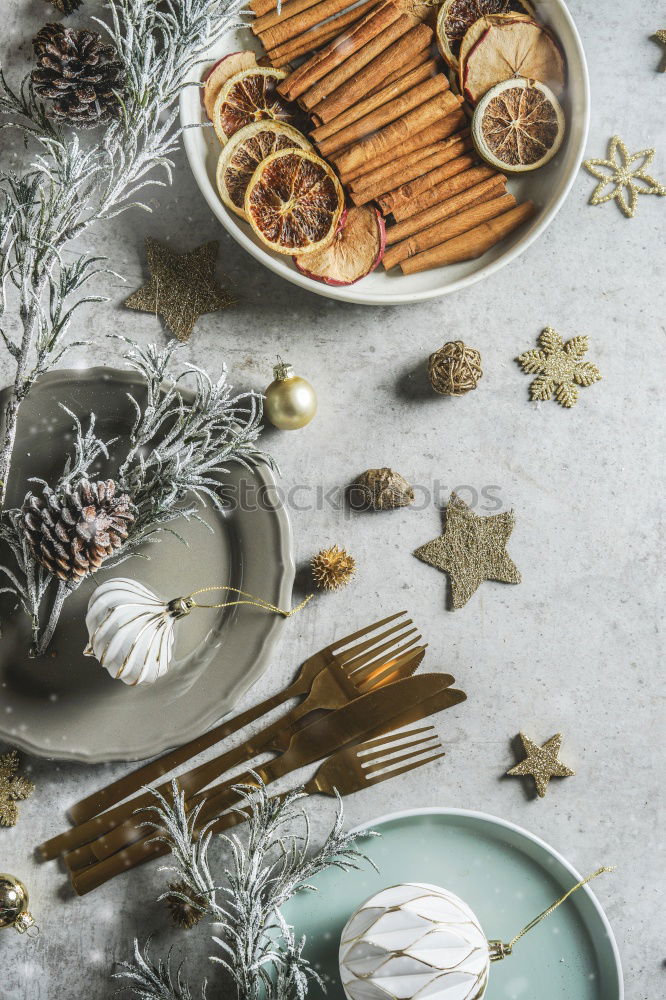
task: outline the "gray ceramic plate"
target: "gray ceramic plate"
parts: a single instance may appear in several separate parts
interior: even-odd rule
[[[218,584],[234,585],[282,607],[290,605],[294,573],[289,522],[285,510],[277,503],[272,473],[262,464],[252,472],[231,464],[223,488],[234,498],[242,491],[246,500],[222,516],[209,510],[203,513],[213,533],[200,524],[179,519],[174,525],[190,544],[187,548],[169,533],[145,549],[151,560],[130,559],[114,570],[101,570],[68,600],[48,656],[31,660],[27,653],[29,638],[25,614],[4,600],[0,646],[0,737],[39,756],[94,762],[141,759],[183,742],[210,728],[265,671],[270,654],[285,624],[284,619],[248,606],[217,611],[196,611],[179,623],[174,657],[169,672],[158,683],[131,688],[110,678],[94,659],[82,656],[87,637],[83,616],[94,584],[112,576],[133,576],[165,598],[186,595],[200,587]],[[40,379],[21,408],[8,501],[10,507],[21,504],[31,475],[53,482],[62,469],[65,453],[72,440],[72,421],[57,404],[63,403],[82,418],[94,409],[98,433],[104,440],[127,432],[133,416],[125,394],[130,390],[140,398],[141,384],[136,374],[105,368],[57,371]],[[94,471],[96,475],[113,474],[114,461]]]

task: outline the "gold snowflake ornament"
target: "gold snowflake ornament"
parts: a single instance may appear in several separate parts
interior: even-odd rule
[[[15,826],[19,814],[16,802],[29,798],[33,794],[35,787],[32,781],[16,774],[19,766],[19,757],[17,751],[12,751],[4,755],[0,755],[0,826]]]
[[[614,136],[609,143],[608,159],[587,159],[583,165],[599,181],[590,198],[589,203],[596,206],[615,199],[625,216],[631,218],[635,213],[639,194],[652,194],[662,196],[666,194],[666,188],[647,172],[647,168],[651,166],[655,153],[654,149],[646,149],[630,154],[625,144],[618,136]]]
[[[563,407],[570,408],[577,402],[579,393],[578,386],[588,386],[602,378],[601,374],[596,365],[583,359],[589,348],[588,338],[584,336],[577,336],[565,342],[559,334],[549,326],[543,330],[539,338],[540,349],[526,351],[516,359],[525,372],[538,375],[530,385],[531,400],[546,401],[554,397]]]

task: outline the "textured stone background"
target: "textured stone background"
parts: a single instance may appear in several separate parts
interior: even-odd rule
[[[360,571],[354,585],[291,622],[280,655],[248,701],[281,687],[304,656],[345,629],[407,606],[430,642],[428,668],[453,671],[470,700],[437,723],[449,753],[443,765],[355,797],[346,805],[349,822],[360,823],[394,808],[435,804],[485,810],[523,825],[555,845],[580,871],[615,862],[618,872],[595,887],[615,930],[625,966],[628,1000],[653,1000],[663,994],[663,930],[658,849],[664,842],[659,806],[664,761],[662,687],[657,678],[661,610],[659,536],[663,491],[663,242],[665,201],[643,198],[636,218],[628,222],[614,206],[587,207],[594,180],[582,172],[565,206],[543,238],[508,269],[457,295],[411,307],[372,310],[335,303],[282,282],[238,249],[210,216],[181,155],[173,188],[153,195],[154,216],[125,215],[90,238],[128,282],[106,281],[109,304],[89,309],[77,333],[98,338],[112,328],[146,342],[165,337],[158,319],[121,309],[121,300],[145,278],[142,240],[149,233],[184,250],[206,239],[221,239],[223,267],[240,295],[236,309],[202,319],[189,346],[190,359],[213,370],[224,358],[237,384],[263,389],[276,353],[287,357],[318,387],[321,414],[309,428],[294,435],[269,434],[265,440],[281,465],[285,483],[338,488],[368,466],[390,464],[425,487],[494,486],[504,506],[515,508],[517,523],[509,548],[524,577],[519,588],[487,583],[463,611],[445,611],[446,579],[410,556],[414,547],[437,534],[441,518],[435,506],[369,517],[329,508],[292,512],[297,561],[302,565],[322,543],[341,542],[356,555]],[[155,900],[162,878],[148,867],[79,902],[70,897],[62,871],[33,862],[32,847],[61,828],[66,805],[124,771],[124,767],[90,767],[33,760],[26,762],[39,787],[14,830],[0,831],[0,867],[25,877],[43,933],[34,943],[5,932],[0,943],[0,999],[11,1000],[101,1000],[113,994],[109,974],[115,960],[129,957],[133,937],[155,931],[156,954],[178,939]],[[588,156],[604,156],[608,138],[617,131],[632,149],[657,146],[656,175],[666,179],[665,77],[654,72],[662,53],[648,35],[664,25],[662,7],[652,0],[603,5],[571,3],[586,48],[592,79],[593,110]],[[586,332],[605,380],[587,390],[573,411],[527,402],[528,379],[513,361],[548,323],[567,336]],[[560,729],[564,735],[563,756],[578,776],[553,785],[545,801],[528,800],[519,782],[499,780],[515,759],[510,742],[520,727],[541,741]],[[444,339],[464,338],[481,350],[486,374],[477,392],[459,401],[442,401],[423,392],[423,361]],[[2,55],[14,77],[29,58],[29,38],[49,13],[42,0],[11,0],[3,5]],[[212,974],[204,932],[184,941],[193,978]],[[333,812],[328,800],[312,811],[315,837],[324,833]],[[0,378],[8,379],[11,365],[1,356]],[[5,154],[25,158],[19,142]],[[100,360],[99,346],[81,358]]]

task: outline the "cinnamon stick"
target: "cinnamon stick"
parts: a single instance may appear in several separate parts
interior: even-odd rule
[[[279,14],[276,6],[261,15],[257,15],[250,25],[250,28],[254,35],[258,35],[277,24],[290,18],[322,2],[322,0],[286,0],[282,5]]]
[[[395,185],[399,186],[425,174],[437,167],[456,158],[472,148],[472,140],[467,129],[433,145],[403,156],[370,174],[366,174],[350,183],[349,192],[354,204],[363,205],[393,189]]]
[[[493,176],[496,172],[494,168],[484,165],[480,165],[463,171],[424,192],[416,198],[405,204],[400,205],[394,210],[393,214],[396,221],[401,221],[424,210],[481,181]]]
[[[444,139],[459,131],[467,124],[467,118],[463,109],[458,109],[444,118],[440,118],[420,131],[406,137],[400,143],[400,151],[404,155],[423,149],[437,141]],[[346,182],[357,180],[366,175],[387,167],[387,160],[392,164],[396,161],[381,150],[377,155],[372,158],[364,159],[355,167],[347,171],[342,179]]]
[[[387,1],[364,16],[348,31],[335,38],[333,42],[314,55],[279,84],[278,91],[286,100],[295,100],[326,75],[331,72],[400,17],[401,13],[393,3]]]
[[[400,262],[400,267],[403,274],[411,274],[437,267],[474,259],[482,255],[534,215],[536,208],[532,201],[527,201],[493,219],[483,223],[466,233]]]
[[[277,8],[276,0],[250,0],[249,6],[256,16],[260,16],[271,10],[273,10]]]
[[[284,66],[294,59],[313,51],[333,39],[337,39],[342,29],[361,20],[368,13],[376,8],[376,0],[366,0],[366,2],[350,10],[344,12],[337,17],[280,45],[268,50],[268,57],[272,65],[278,67]]]
[[[431,57],[431,45],[426,45],[422,50],[418,52],[407,62],[402,66],[398,67],[395,71],[388,76],[369,91],[367,96],[370,96],[393,84],[408,72],[430,61]]]
[[[400,242],[408,237],[456,214],[469,206],[493,199],[503,193],[507,176],[499,174],[487,179],[464,190],[444,201],[434,206],[414,215],[403,221],[387,228],[386,233],[387,244],[391,245]]]
[[[449,89],[448,79],[441,73],[411,88],[406,92],[383,104],[370,113],[333,135],[317,143],[321,155],[325,157],[333,153],[340,151],[357,140],[377,131],[390,123],[402,118],[410,111]]]
[[[438,223],[389,248],[384,255],[383,262],[385,269],[389,270],[402,261],[469,231],[484,222],[504,213],[516,205],[516,199],[510,193],[504,193],[498,197],[472,206],[448,219]]]
[[[308,29],[322,22],[347,8],[349,0],[322,0],[308,9],[278,21],[275,25],[258,34],[265,48],[269,49],[281,44],[287,40],[298,36]]]
[[[434,59],[416,66],[401,76],[389,85],[380,88],[328,123],[322,124],[312,130],[309,137],[318,144],[329,137],[338,134],[376,109],[387,104],[391,100],[408,91],[413,87],[435,75],[437,64]]]
[[[342,88],[346,84],[352,84],[361,76],[363,71],[387,50],[392,50],[394,43],[403,36],[409,37],[409,57],[416,51],[414,32],[419,29],[413,27],[413,20],[410,15],[402,14],[394,22],[348,57],[338,66],[332,72],[328,73],[299,97],[299,105],[308,110],[320,106],[325,98]],[[383,76],[388,75],[399,63],[394,63]],[[421,40],[417,48],[424,47]],[[318,109],[318,116],[325,120]],[[350,101],[345,107],[355,102]]]
[[[427,25],[419,24],[405,32],[401,31],[402,36],[376,54],[368,63],[364,59],[371,47],[379,48],[376,39],[309,91],[300,98],[304,106],[315,113],[319,121],[328,122],[365,97],[370,87],[384,80],[397,69],[413,59],[414,55],[430,42],[433,32]],[[411,15],[401,15],[400,19],[378,37],[383,38],[395,30],[398,25],[404,26],[403,18],[411,23]],[[344,81],[338,86],[338,81],[344,76]],[[330,85],[335,82],[336,90]]]
[[[436,167],[416,178],[379,197],[378,202],[384,215],[393,214],[406,206],[410,205],[423,194],[474,165],[477,160],[475,153],[465,153]]]
[[[395,155],[395,151],[401,149],[401,143],[409,137],[422,131],[433,123],[459,109],[460,99],[447,90],[409,112],[399,120],[388,125],[373,135],[365,138],[332,158],[343,180],[351,179],[355,170],[361,169],[368,163],[380,157]]]

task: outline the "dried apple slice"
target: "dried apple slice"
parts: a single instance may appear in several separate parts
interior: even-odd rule
[[[467,31],[461,41],[458,58],[458,83],[461,93],[463,88],[464,67],[467,56],[476,43],[484,33],[486,29],[495,24],[505,24],[517,20],[533,20],[526,14],[514,14],[508,15],[497,14],[486,16],[477,20]]]
[[[298,270],[307,276],[331,286],[345,286],[357,282],[375,269],[383,258],[386,244],[385,222],[381,214],[374,206],[366,205],[349,209],[343,226],[339,228],[334,237],[327,247],[294,257],[294,263]]]
[[[310,142],[296,129],[289,125],[268,119],[250,124],[237,131],[223,148],[218,161],[216,178],[219,193],[222,200],[231,210],[246,220],[244,201],[247,187],[257,167],[267,156],[279,150],[290,148],[312,149]]]
[[[512,79],[501,82],[489,90],[476,107],[472,122],[472,135],[477,150],[485,160],[503,172],[524,172],[534,170],[548,163],[559,149],[564,135],[565,123],[563,111],[553,92],[543,83],[522,78]]]
[[[526,13],[533,17],[534,9],[527,0],[444,0],[438,14],[436,30],[438,46],[443,57],[454,69],[458,69],[458,59],[460,46],[466,32],[477,20],[488,15],[497,14]]]
[[[246,190],[244,210],[255,233],[264,244],[278,253],[297,255],[320,249],[328,245],[334,237],[344,210],[344,192],[336,175],[327,163],[310,151],[295,149],[288,149],[273,153],[258,165]]]
[[[221,89],[215,101],[213,113],[213,125],[220,141],[224,145],[233,134],[243,127],[255,121],[269,119],[289,122],[293,116],[287,105],[279,96],[276,89],[278,83],[287,76],[287,71],[283,69],[261,67],[257,66],[237,73],[228,79]]]
[[[229,54],[218,61],[205,76],[201,96],[208,118],[213,122],[213,116],[215,100],[221,89],[230,77],[242,71],[256,66],[256,57],[253,51],[240,51]]]
[[[523,77],[544,82],[558,95],[563,91],[565,80],[565,62],[559,47],[549,33],[542,26],[530,21],[515,20],[508,23],[490,25],[469,52],[465,60],[463,76],[463,91],[466,99],[475,104],[496,84],[513,77]]]

